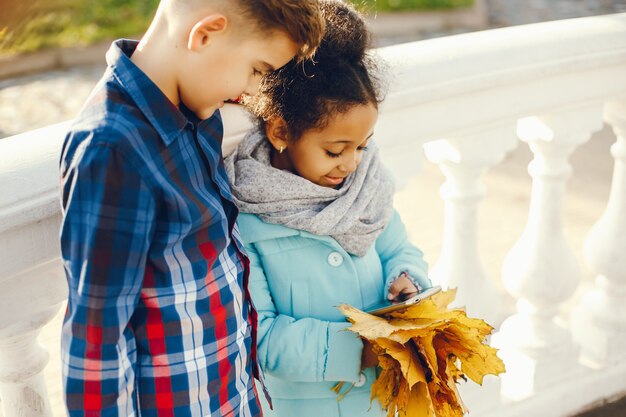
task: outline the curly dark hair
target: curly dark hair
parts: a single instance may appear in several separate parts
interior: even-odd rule
[[[325,21],[325,34],[313,58],[304,60],[295,59],[280,69],[266,76],[261,82],[257,95],[244,98],[243,102],[258,120],[259,126],[262,132],[266,121],[278,117],[282,118],[286,123],[290,141],[298,140],[307,130],[323,128],[333,115],[346,112],[356,105],[374,104],[377,108],[382,99],[381,84],[377,76],[378,66],[367,50],[370,45],[371,36],[363,19],[353,7],[339,0],[322,0],[319,5]]]

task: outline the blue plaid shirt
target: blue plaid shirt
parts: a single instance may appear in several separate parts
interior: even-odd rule
[[[125,40],[115,42],[107,54],[108,69],[65,139],[60,163],[63,217],[61,236],[62,256],[69,286],[69,301],[62,332],[62,359],[66,401],[70,416],[261,416],[252,375],[256,373],[254,333],[257,318],[247,291],[248,265],[235,224],[237,213],[223,166],[221,147],[223,131],[219,111],[203,122],[185,108],[178,109],[129,58],[138,43]]]

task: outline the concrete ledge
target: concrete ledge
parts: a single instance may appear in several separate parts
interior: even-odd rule
[[[63,48],[56,49],[10,56],[0,57],[0,80],[34,73],[69,68],[75,66],[100,64],[105,65],[105,54],[113,40],[106,40],[91,45]]]
[[[63,48],[58,50],[58,64],[60,68],[65,68],[82,65],[93,64],[99,64],[106,65],[105,55],[111,44],[112,40],[107,40],[85,47],[73,47]]]
[[[485,0],[475,0],[473,6],[446,10],[409,12],[392,12],[369,14],[366,16],[370,27],[376,37],[408,35],[417,35],[421,33],[448,30],[455,28],[469,30],[479,30],[486,29],[489,24],[488,8]]]
[[[4,57],[0,57],[0,79],[8,78],[33,72],[44,71],[55,67],[57,62],[57,51],[53,50],[49,51],[44,51],[35,53]]]

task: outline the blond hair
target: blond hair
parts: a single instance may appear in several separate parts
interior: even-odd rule
[[[324,34],[324,20],[320,11],[320,5],[318,0],[237,0],[248,13],[249,17],[257,21],[261,30],[283,30],[295,42],[300,45],[298,56],[303,59],[312,57]]]
[[[269,33],[277,31],[282,31],[294,42],[299,45],[297,56],[302,59],[312,57],[324,34],[324,20],[321,14],[319,0],[162,0],[161,4],[166,3],[179,12],[183,9],[210,6],[221,9],[228,14],[230,19],[244,25],[248,25],[251,32]],[[245,28],[240,31],[244,32]]]

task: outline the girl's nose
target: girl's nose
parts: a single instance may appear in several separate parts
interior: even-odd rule
[[[356,155],[351,156],[353,157],[348,157],[339,167],[341,171],[350,173],[355,171],[357,167],[359,162],[359,157]]]

